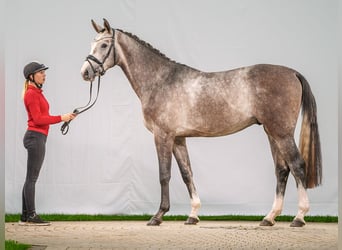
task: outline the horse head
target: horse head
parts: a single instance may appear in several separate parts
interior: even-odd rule
[[[97,35],[91,45],[90,53],[87,57],[81,69],[81,74],[84,80],[89,81],[93,81],[96,76],[104,75],[107,70],[115,65],[115,31],[110,25],[108,21],[104,18],[104,27],[102,27],[96,23],[92,19],[91,21],[94,28],[97,33]]]

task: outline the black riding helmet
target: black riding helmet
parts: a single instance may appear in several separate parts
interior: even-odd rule
[[[23,71],[25,79],[30,80],[29,77],[31,75],[42,70],[45,70],[49,68],[45,66],[45,65],[38,62],[30,62],[25,66]]]

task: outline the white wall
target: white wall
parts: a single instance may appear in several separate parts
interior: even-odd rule
[[[0,108],[0,249],[4,249],[5,245],[4,246],[5,234],[4,218],[5,210],[5,202],[4,204],[5,198],[5,81],[4,50],[5,52],[4,43],[4,39],[1,39],[0,42],[0,103],[1,101]],[[5,32],[4,31],[4,26],[5,28],[4,21],[5,21],[4,14],[4,8],[5,4],[4,0],[0,0],[0,37],[4,37]]]
[[[337,215],[337,171],[338,167],[337,138],[337,108],[338,104],[337,61],[337,1],[314,0],[286,1],[265,0],[165,1],[151,0],[145,1],[129,0],[69,1],[65,0],[51,1],[38,0],[32,1],[6,0],[6,213],[21,212],[21,191],[26,171],[26,152],[22,144],[22,138],[26,128],[26,114],[20,97],[23,81],[22,69],[26,63],[32,60],[38,60],[49,66],[44,92],[50,103],[50,110],[53,115],[69,112],[88,101],[88,85],[82,81],[79,70],[90,49],[90,43],[96,35],[90,24],[91,18],[101,23],[104,16],[115,27],[134,33],[174,60],[205,71],[219,71],[259,63],[282,64],[296,69],[306,77],[316,98],[323,155],[323,186],[309,191],[311,206],[310,215]],[[143,125],[139,101],[120,68],[116,67],[103,76],[99,101],[92,110],[79,116],[72,124],[68,135],[62,137],[57,124],[51,127],[47,145],[47,154],[37,187],[36,202],[38,213],[119,213],[132,214],[155,213],[159,207],[160,195],[157,160],[152,136]],[[196,184],[202,203],[201,214],[266,214],[271,207],[275,190],[274,168],[267,139],[262,127],[253,126],[237,134],[219,138],[192,138],[187,141]],[[171,200],[170,214],[186,214],[190,212],[189,197],[174,161],[170,186]],[[286,192],[284,214],[297,214],[297,197],[294,180],[290,178]]]
[[[338,97],[338,125],[339,123],[338,130],[338,165],[341,166],[342,164],[342,126],[341,128],[342,120],[342,84],[342,51],[341,46],[339,46],[338,51],[338,77],[339,75],[338,80],[339,83],[338,88],[339,92]],[[338,5],[338,44],[342,44],[342,29],[341,31],[342,23],[342,0],[339,0]],[[342,249],[342,224],[341,220],[339,220],[338,227],[339,228],[338,235],[339,242],[338,243],[339,249]],[[338,191],[340,197],[342,193],[342,187],[341,183],[342,179],[342,171],[340,167],[338,170],[338,182],[339,180]],[[338,210],[338,214],[339,218],[342,218],[342,199],[338,199],[338,206],[340,209]]]

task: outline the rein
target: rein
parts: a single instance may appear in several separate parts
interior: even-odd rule
[[[99,59],[92,55],[87,55],[86,60],[89,64],[95,75],[96,71],[92,63],[93,62],[99,65],[101,69],[102,70],[98,72],[98,79],[97,92],[95,100],[91,103],[92,97],[92,92],[93,81],[91,81],[90,86],[90,94],[88,103],[84,106],[74,109],[73,113],[77,115],[78,115],[88,110],[92,107],[93,107],[96,102],[98,98],[100,87],[100,77],[105,74],[105,71],[103,66],[105,62],[109,56],[113,48],[114,63],[114,65],[116,61],[115,40],[115,29],[112,29],[113,33],[112,37],[105,37],[98,40],[98,41],[103,39],[110,38],[111,38],[111,44],[105,56],[101,62]],[[70,121],[66,122],[65,121],[61,127],[61,133],[64,135],[68,134],[69,128]]]
[[[78,115],[88,110],[93,107],[97,100],[99,95],[100,85],[100,76],[98,76],[97,91],[95,99],[91,104],[92,97],[93,87],[93,81],[91,81],[90,86],[89,100],[87,104],[81,107],[75,108],[73,111],[74,114]],[[69,129],[69,125],[72,120],[71,120],[67,122],[64,122],[60,129],[62,134],[62,135],[66,135],[68,133]]]

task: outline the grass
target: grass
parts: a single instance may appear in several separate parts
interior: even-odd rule
[[[25,250],[30,248],[31,246],[26,244],[22,244],[12,240],[6,240],[5,243],[5,249],[8,250]]]
[[[153,215],[101,215],[94,215],[78,214],[74,215],[62,214],[41,214],[42,218],[48,221],[148,221]],[[264,216],[252,215],[228,215],[208,216],[202,215],[204,216],[199,216],[201,221],[261,221]],[[338,222],[338,216],[306,216],[305,219],[306,222],[315,222],[334,223]],[[167,215],[163,217],[163,221],[185,221],[188,217],[185,215]],[[20,214],[5,214],[5,222],[18,222],[20,218]],[[276,217],[276,221],[292,221],[295,216],[284,215]]]

